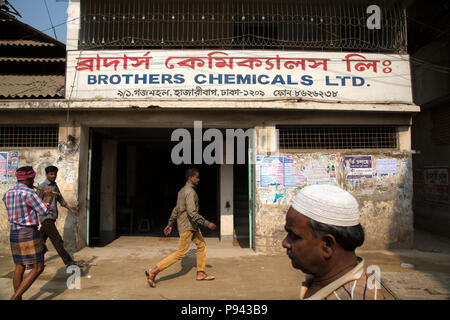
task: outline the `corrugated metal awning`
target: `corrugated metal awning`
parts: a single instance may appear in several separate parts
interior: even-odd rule
[[[67,60],[64,58],[34,58],[10,57],[0,57],[0,62],[25,62],[42,63],[55,62],[62,63],[63,63]]]
[[[55,44],[49,42],[45,42],[32,40],[0,40],[0,46],[29,46],[48,47],[55,47]]]

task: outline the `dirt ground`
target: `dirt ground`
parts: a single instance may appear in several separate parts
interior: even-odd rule
[[[72,275],[67,273],[62,261],[52,247],[46,257],[46,268],[39,278],[25,294],[23,299],[79,300],[108,299],[165,300],[292,300],[298,299],[300,284],[304,277],[302,272],[292,268],[290,261],[285,254],[271,256],[256,254],[253,250],[219,242],[217,238],[206,238],[207,246],[207,272],[216,276],[214,281],[195,281],[195,246],[192,244],[189,252],[183,260],[160,273],[157,278],[156,288],[150,288],[146,282],[144,271],[175,250],[178,238],[121,237],[106,247],[85,248],[74,254],[76,260],[84,260],[84,266],[80,268],[80,289],[67,289],[67,279]],[[371,251],[357,251],[358,255],[365,258],[367,266],[375,264],[380,267],[383,283],[400,299],[450,299],[450,241],[444,238],[438,239],[426,233],[417,232],[415,250]],[[13,294],[12,281],[14,266],[10,252],[0,252],[0,299],[7,299]],[[402,263],[413,264],[412,268],[401,267]]]

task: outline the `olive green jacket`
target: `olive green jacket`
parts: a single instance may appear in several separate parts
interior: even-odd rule
[[[210,222],[203,217],[199,213],[199,199],[193,185],[187,183],[178,193],[177,202],[176,206],[173,210],[169,219],[168,226],[172,227],[174,222],[177,221],[177,227],[180,234],[186,231],[197,231],[201,225],[202,226],[207,227]]]

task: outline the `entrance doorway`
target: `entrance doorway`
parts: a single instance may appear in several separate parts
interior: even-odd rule
[[[211,165],[174,165],[171,159],[171,149],[179,142],[171,142],[172,129],[136,128],[96,128],[91,130],[91,148],[90,201],[88,222],[90,246],[101,246],[109,243],[119,236],[148,236],[163,237],[163,230],[176,203],[178,191],[185,185],[185,172],[187,168],[194,167],[200,170],[200,182],[197,189],[200,206],[200,214],[217,225],[216,230],[212,231],[202,228],[203,237],[219,237],[220,228],[219,197],[220,197],[219,182],[220,165],[215,164]],[[101,180],[105,175],[112,178],[114,199],[105,201],[114,201],[113,207],[115,212],[106,212],[102,206],[105,202],[104,187]],[[106,140],[114,142],[113,152],[104,151]],[[105,233],[105,214],[111,221],[111,232]],[[109,161],[114,162],[114,172],[105,172],[105,168],[110,167],[104,164]],[[179,236],[175,224],[171,236]]]

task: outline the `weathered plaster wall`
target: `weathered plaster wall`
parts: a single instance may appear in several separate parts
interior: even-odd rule
[[[304,186],[319,183],[332,183],[336,184],[353,194],[358,201],[360,207],[361,223],[365,230],[366,238],[363,249],[410,248],[413,242],[412,182],[412,164],[410,152],[366,152],[362,153],[352,152],[324,152],[282,154],[277,155],[290,157],[298,168],[303,184],[298,187],[286,187],[280,184],[261,186],[260,166],[257,160],[255,168],[256,181],[255,226],[255,245],[256,251],[269,254],[283,251],[281,243],[286,234],[284,230],[285,215],[296,193]],[[373,178],[347,179],[348,169],[344,164],[344,156],[357,156],[358,155],[371,156],[373,171]],[[380,176],[377,172],[376,159],[395,159],[396,167],[396,173]],[[330,169],[334,163],[335,170]]]
[[[78,208],[79,201],[78,196],[79,150],[80,136],[80,128],[60,126],[59,133],[59,144],[58,148],[2,148],[0,151],[4,152],[9,151],[19,151],[19,167],[28,165],[32,166],[37,173],[35,180],[35,185],[42,182],[45,178],[45,168],[49,165],[54,165],[59,168],[57,180],[58,185],[67,203],[74,208]],[[80,249],[84,240],[80,238],[82,225],[80,221],[83,221],[83,213],[80,211],[80,217],[75,217],[65,208],[58,205],[59,215],[56,225],[64,240],[66,249],[70,252],[74,252]],[[10,251],[9,238],[9,230],[10,226],[3,202],[0,206],[0,247],[1,251]],[[14,185],[14,183],[0,184],[0,193],[2,197],[4,193]],[[75,137],[73,139],[68,136]]]

